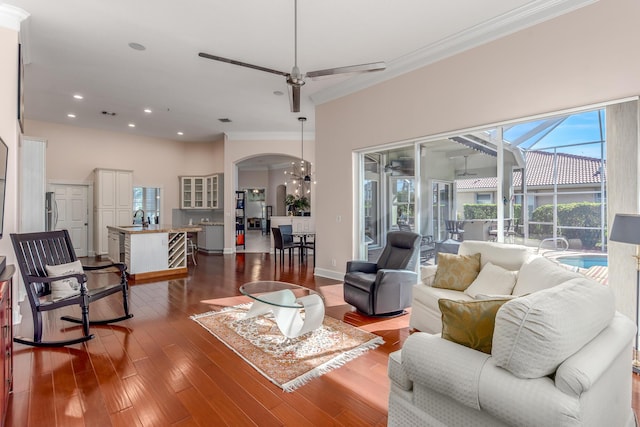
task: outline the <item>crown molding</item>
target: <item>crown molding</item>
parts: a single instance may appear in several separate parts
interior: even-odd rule
[[[24,10],[20,8],[4,3],[0,4],[0,27],[1,27],[20,32],[21,28],[21,22],[30,16],[30,14]]]
[[[226,140],[231,141],[300,141],[301,136],[301,132],[226,132]],[[304,141],[315,140],[315,132],[304,132]]]
[[[450,36],[395,60],[387,64],[387,68],[381,72],[361,74],[317,92],[309,97],[316,106],[356,92],[434,63],[473,48],[527,28],[594,3],[599,0],[538,0]]]

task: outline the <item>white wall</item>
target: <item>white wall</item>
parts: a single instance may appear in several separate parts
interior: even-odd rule
[[[640,57],[637,53],[640,36],[640,2],[633,0],[601,0],[593,4],[391,80],[348,96],[317,106],[316,111],[317,220],[316,227],[321,241],[332,243],[318,246],[316,273],[336,277],[344,273],[345,262],[354,256],[355,195],[351,183],[355,181],[352,150],[480,126],[487,126],[504,121],[638,95],[640,89]]]

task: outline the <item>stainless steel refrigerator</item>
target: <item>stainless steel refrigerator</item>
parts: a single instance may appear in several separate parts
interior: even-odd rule
[[[56,229],[58,218],[58,213],[57,206],[55,198],[55,192],[45,192],[45,226],[47,231],[51,231]]]

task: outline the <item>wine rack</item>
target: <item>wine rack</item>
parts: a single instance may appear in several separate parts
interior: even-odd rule
[[[168,265],[169,269],[186,267],[186,247],[187,241],[185,232],[181,232],[179,233],[169,233],[168,256]]]

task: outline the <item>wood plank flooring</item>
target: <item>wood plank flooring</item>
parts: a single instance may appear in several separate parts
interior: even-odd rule
[[[342,283],[313,276],[313,267],[288,262],[282,267],[268,254],[246,254],[235,255],[198,255],[198,266],[190,265],[188,278],[131,285],[130,301],[134,317],[116,325],[92,327],[96,338],[86,343],[69,347],[40,349],[14,344],[14,390],[9,403],[6,426],[219,426],[386,426],[389,384],[386,373],[388,354],[400,348],[409,333],[407,315],[391,319],[368,318],[358,314],[342,300]],[[382,336],[385,344],[290,393],[282,392],[196,323],[189,316],[246,301],[238,292],[239,285],[253,280],[281,280],[305,285],[324,294],[328,315]],[[80,327],[59,320],[62,309],[45,317],[45,340],[81,335]],[[108,317],[121,312],[121,299],[116,294],[91,305],[91,318]],[[22,306],[23,324],[13,332],[17,335],[31,336],[32,331],[30,309]],[[640,376],[633,376],[633,405],[637,413],[640,405]],[[113,278],[113,273],[94,276],[97,285]]]

